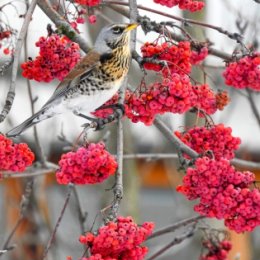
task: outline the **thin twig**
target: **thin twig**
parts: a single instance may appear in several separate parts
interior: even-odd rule
[[[80,48],[86,53],[90,50],[90,48],[87,44],[84,38],[81,37],[71,26],[57,11],[55,11],[47,0],[38,0],[38,5],[42,10],[48,17],[56,26],[64,34],[68,37],[75,42],[79,44]]]
[[[130,23],[137,23],[138,17],[139,16],[138,14],[137,1],[135,0],[129,0],[129,11]],[[133,30],[131,34],[131,51],[134,51],[136,47],[136,37],[137,31],[135,30]]]
[[[46,167],[46,159],[44,155],[43,149],[40,142],[38,134],[37,127],[34,125],[33,127],[34,137],[36,148],[36,149],[38,152],[38,153],[40,160],[39,160],[44,167]],[[32,91],[31,81],[27,78],[26,80],[27,84],[28,93],[30,101],[31,111],[32,115],[36,114],[35,113],[35,109],[34,105],[35,103],[33,98]],[[28,32],[25,37],[24,46],[24,52],[25,60],[28,60],[28,45],[27,40]],[[27,0],[26,3],[27,9],[28,11],[29,5],[29,1]]]
[[[78,213],[78,217],[80,225],[81,230],[81,234],[84,234],[85,230],[85,226],[84,226],[86,219],[87,215],[82,208],[82,206],[80,202],[80,200],[76,186],[73,186],[73,191],[76,202],[75,205]]]
[[[50,249],[52,244],[53,244],[57,231],[60,224],[64,215],[66,209],[68,205],[69,200],[71,195],[72,189],[74,185],[73,184],[69,184],[68,189],[67,195],[62,209],[59,217],[56,223],[46,247],[44,251],[42,259],[44,259],[46,258],[48,253]]]
[[[198,157],[198,153],[193,150],[188,146],[183,143],[165,124],[158,116],[155,119],[153,124],[158,128],[169,141],[174,145],[177,150],[187,154],[188,155],[193,159]]]
[[[203,216],[197,216],[187,219],[181,221],[168,226],[160,229],[156,231],[151,235],[147,238],[147,240],[163,235],[168,233],[173,232],[178,229],[186,226],[192,223],[196,223],[201,219],[206,218]]]
[[[56,164],[46,161],[47,168],[43,168],[37,164],[27,168],[23,173],[16,173],[8,171],[2,172],[1,177],[2,178],[4,179],[9,178],[18,178],[33,177],[40,176],[46,174],[54,173],[58,168],[58,164],[57,166]],[[178,159],[178,154],[174,153],[152,153],[144,154],[140,153],[142,154],[124,154],[123,157],[124,160],[143,159],[145,159],[149,161],[155,160],[168,159]],[[241,159],[237,158],[235,158],[231,160],[232,164],[239,167],[255,169],[260,169],[260,162],[254,162]]]
[[[26,14],[25,17],[16,45],[14,55],[14,60],[12,70],[11,81],[9,89],[3,109],[0,115],[0,123],[3,122],[7,115],[9,113],[13,103],[15,95],[15,91],[16,81],[19,63],[19,60],[23,44],[28,28],[30,22],[37,3],[37,0],[32,0],[32,1]]]
[[[23,221],[24,218],[30,201],[30,197],[33,189],[33,184],[34,180],[32,179],[30,179],[26,184],[25,191],[22,197],[20,205],[20,213],[19,217],[12,230],[5,241],[2,246],[2,249],[0,253],[0,257],[4,254],[6,250],[10,250],[9,245],[10,242],[12,238]],[[13,247],[10,248],[13,249]]]
[[[195,223],[190,229],[181,235],[176,237],[169,243],[163,247],[151,256],[147,258],[147,260],[151,260],[156,259],[156,258],[164,253],[175,245],[179,244],[188,238],[192,237],[194,235],[194,231],[196,226]]]
[[[22,173],[17,172],[5,171],[1,173],[1,178],[5,179],[6,178],[22,178],[29,177],[38,176],[46,174],[52,173],[58,169],[58,165],[55,164],[51,162],[46,161],[45,163],[45,167],[42,167],[42,164],[36,163],[35,163],[31,166],[26,168],[26,170]]]
[[[140,5],[137,5],[137,8],[140,9],[150,12],[158,14],[163,16],[166,17],[182,22],[182,24],[186,24],[187,25],[192,24],[208,28],[218,31],[219,33],[227,35],[228,37],[237,41],[240,42],[242,37],[237,33],[231,33],[218,26],[216,26],[202,22],[195,20],[183,18],[178,16],[167,13],[154,9]],[[105,4],[112,4],[117,5],[128,6],[128,3],[120,1],[111,1],[107,0],[102,2]]]
[[[254,115],[259,127],[260,127],[260,115],[255,102],[253,97],[252,90],[248,89],[247,90],[248,96],[248,100],[249,102]]]
[[[112,204],[110,207],[110,210],[104,222],[113,221],[116,219],[121,201],[123,197],[123,124],[122,119],[119,119],[117,123],[117,160],[118,166],[117,171],[115,175],[115,185],[113,189],[114,197]],[[119,99],[118,103],[123,105],[124,98],[125,88],[124,88],[126,84],[126,79],[122,87],[120,88],[119,93]]]

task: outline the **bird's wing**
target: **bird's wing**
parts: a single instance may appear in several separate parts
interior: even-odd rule
[[[95,50],[91,50],[87,55],[82,58],[63,80],[57,87],[54,93],[53,94],[43,107],[45,107],[51,103],[52,101],[65,94],[68,90],[72,88],[84,78],[87,77],[90,72],[100,64],[101,55],[96,51]]]

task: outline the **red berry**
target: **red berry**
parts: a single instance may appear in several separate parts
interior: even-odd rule
[[[63,184],[73,183],[78,184],[90,184],[99,183],[107,179],[110,175],[114,174],[117,168],[117,163],[114,157],[110,153],[105,150],[105,145],[102,143],[96,143],[98,144],[91,143],[87,148],[83,147],[79,148],[76,152],[70,152],[62,155],[61,159],[59,162],[60,169],[56,172],[56,176],[58,183]]]
[[[21,64],[21,67],[23,71],[22,74],[25,78],[32,79],[39,81],[49,82],[56,78],[62,80],[78,62],[80,58],[79,47],[77,43],[71,42],[68,38],[62,37],[55,34],[47,38],[41,36],[36,44],[40,49],[39,55],[34,60],[30,60]]]
[[[256,91],[260,91],[260,53],[254,53],[253,55],[249,55],[242,58],[235,62],[231,62],[227,64],[226,70],[224,71],[223,76],[224,76],[226,81],[225,82],[226,84],[234,87],[240,89],[248,87]]]
[[[88,18],[89,23],[92,24],[96,23],[96,21],[97,19],[95,15],[90,15]]]
[[[97,234],[87,233],[84,240],[81,235],[80,239],[80,243],[84,244],[90,248],[91,256],[83,260],[95,260],[99,259],[108,260],[130,260],[142,260],[148,251],[148,248],[141,245],[153,231],[154,225],[152,222],[147,222],[140,226],[135,223],[131,217],[119,217],[117,218],[117,222],[110,222],[105,226],[99,228]],[[92,238],[90,241],[88,238],[91,234]]]
[[[29,148],[27,144],[23,143],[17,144],[13,144],[12,140],[7,138],[3,135],[0,135],[0,170],[5,170],[16,171],[21,172],[25,170],[25,168],[31,165],[35,157],[31,150]]]

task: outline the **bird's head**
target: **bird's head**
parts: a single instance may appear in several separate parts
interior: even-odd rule
[[[126,24],[122,23],[123,24],[114,24],[104,27],[99,34],[96,41],[95,45],[95,49],[101,52],[104,52],[108,50],[108,49],[112,50],[122,46],[127,46],[129,45],[130,35],[130,31],[134,29],[139,25],[135,23],[130,24]]]

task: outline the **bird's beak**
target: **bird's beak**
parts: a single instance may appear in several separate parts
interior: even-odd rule
[[[135,23],[131,23],[133,24],[130,24],[125,28],[125,32],[128,32],[138,27],[139,24]]]

